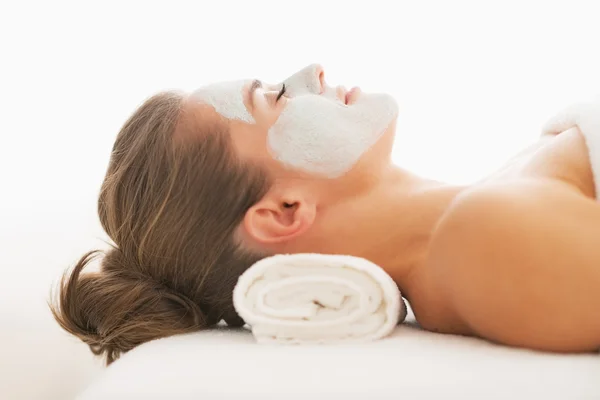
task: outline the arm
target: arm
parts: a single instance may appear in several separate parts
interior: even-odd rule
[[[600,348],[600,204],[579,194],[567,185],[553,182],[526,181],[519,183],[507,183],[482,186],[459,197],[440,223],[431,245],[429,267],[438,282],[443,282],[442,290],[458,314],[475,334],[508,345],[551,351],[586,351]]]

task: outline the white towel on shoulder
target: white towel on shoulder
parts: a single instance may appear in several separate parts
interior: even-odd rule
[[[326,343],[356,341],[370,341],[382,338],[391,333],[397,324],[405,320],[407,309],[396,284],[384,270],[370,261],[352,256],[317,254],[292,254],[271,256],[258,262],[248,269],[239,279],[233,294],[234,305],[238,313],[251,328],[256,340],[260,343],[272,342],[279,343]]]
[[[588,149],[591,167],[594,178],[596,193],[596,198],[600,200],[600,98],[592,101],[575,104],[568,107],[550,119],[545,125],[542,130],[542,134],[558,134],[573,127],[577,126],[585,139]]]

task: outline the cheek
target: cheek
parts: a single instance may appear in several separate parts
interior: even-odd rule
[[[258,161],[263,161],[271,158],[266,148],[267,134],[267,128],[259,125],[251,125],[235,121],[231,121],[229,127],[232,143],[236,152],[242,159]]]
[[[290,101],[275,124],[270,129],[268,135],[268,147],[273,157],[285,165],[330,178],[337,178],[347,173],[366,151],[377,142],[389,124],[388,111],[389,107],[381,107],[381,102],[365,100],[360,104],[347,107],[319,96],[304,96]]]
[[[274,158],[280,162],[290,167],[325,176],[334,177],[339,174],[339,162],[340,154],[335,155],[336,160],[331,160],[332,151],[339,153],[341,148],[345,147],[344,126],[344,121],[334,114],[327,117],[325,110],[316,108],[310,104],[301,107],[296,103],[288,105],[277,121],[270,129],[268,135],[268,148]]]

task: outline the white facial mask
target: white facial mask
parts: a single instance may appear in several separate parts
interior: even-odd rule
[[[285,80],[287,96],[294,98],[286,106],[276,122],[270,129],[268,135],[268,146],[274,158],[289,166],[331,178],[342,176],[350,170],[367,150],[375,144],[398,113],[397,104],[391,96],[383,94],[361,94],[356,102],[348,106],[338,99],[333,88],[326,87],[325,93],[319,95],[320,84],[316,70],[317,66],[312,65]]]
[[[254,123],[254,119],[245,106],[243,96],[243,90],[244,86],[248,85],[250,81],[242,80],[225,82],[208,85],[197,90],[191,95],[198,100],[214,107],[216,112],[229,119],[236,119],[248,123]]]
[[[334,88],[326,87],[324,93],[319,93],[321,85],[317,72],[318,65],[310,65],[285,80],[286,96],[290,99],[276,122],[268,131],[267,144],[272,157],[290,167],[331,178],[335,178],[345,174],[355,165],[364,153],[376,143],[396,116],[398,111],[397,104],[391,96],[383,94],[371,94],[361,93],[357,101],[348,106],[338,99]],[[242,93],[243,88],[250,81],[235,81],[215,84],[197,90],[194,94],[200,100],[214,107],[218,113],[229,119],[235,119],[249,123],[255,122],[245,106]]]

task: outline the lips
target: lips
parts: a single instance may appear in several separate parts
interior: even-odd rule
[[[360,94],[360,88],[358,87],[354,87],[346,93],[345,98],[345,103],[346,105],[350,105],[355,102],[358,97]]]

